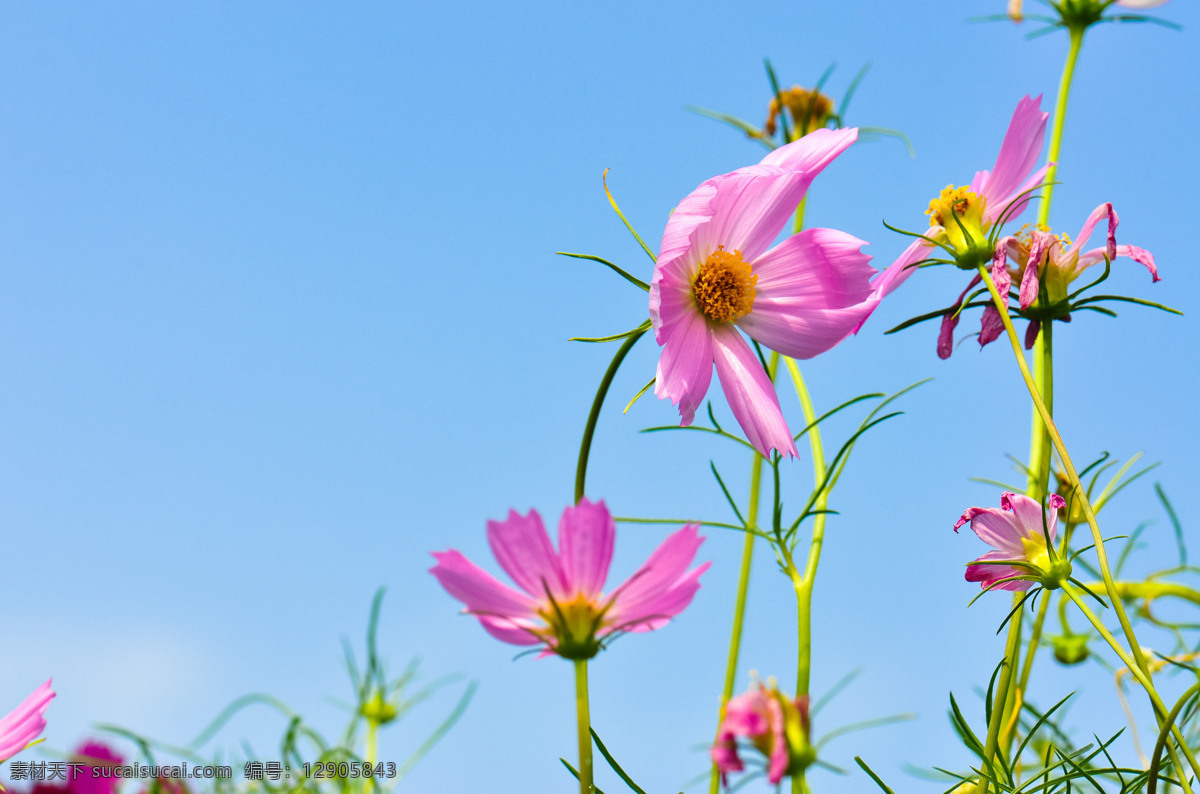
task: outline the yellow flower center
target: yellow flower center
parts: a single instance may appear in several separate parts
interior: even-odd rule
[[[539,632],[548,639],[553,639],[552,645],[555,653],[567,659],[589,659],[596,655],[602,647],[596,635],[603,625],[603,618],[606,608],[597,604],[584,595],[580,594],[570,601],[550,603],[539,610],[539,615],[548,623],[547,628]]]
[[[990,224],[986,224],[984,218],[985,199],[971,191],[968,187],[955,187],[951,185],[943,189],[940,195],[931,201],[927,210],[931,227],[941,227],[942,231],[936,236],[937,241],[951,250],[959,267],[972,270],[979,264],[990,261],[992,253],[987,234]]]
[[[732,322],[751,312],[756,294],[757,275],[751,275],[751,265],[746,262],[739,250],[727,251],[722,245],[701,264],[692,284],[694,298],[699,309],[710,320],[717,322]]]
[[[977,208],[977,213],[981,215],[983,201],[966,186],[956,187],[948,185],[937,198],[931,200],[926,214],[930,216],[930,226],[940,226],[951,229],[957,226],[952,216],[957,215],[960,222],[965,222],[972,210]]]
[[[1044,534],[1039,530],[1030,535],[1022,538],[1022,544],[1026,561],[1041,571],[1049,571],[1051,567],[1051,560],[1047,548]]]

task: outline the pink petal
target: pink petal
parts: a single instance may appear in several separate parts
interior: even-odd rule
[[[915,238],[893,264],[881,271],[872,284],[873,292],[880,298],[884,297],[893,291],[910,276],[918,270],[917,263],[930,257],[934,247],[932,243],[922,238]]]
[[[1117,5],[1129,8],[1140,9],[1154,8],[1165,4],[1169,0],[1117,0]]]
[[[981,348],[998,338],[1004,331],[1003,321],[998,310],[994,304],[989,304],[984,310],[981,320],[981,328],[979,336],[979,343]]]
[[[1038,334],[1040,331],[1040,321],[1035,320],[1031,320],[1027,327],[1024,342],[1026,350],[1032,349],[1035,345]]]
[[[1026,97],[1019,102],[1011,120],[995,164],[991,172],[981,180],[980,191],[989,206],[1005,200],[1011,200],[1033,168],[1042,150],[1046,124],[1049,114],[1040,110],[1041,96],[1034,98]]]
[[[772,783],[778,784],[786,774],[790,760],[787,745],[783,711],[782,706],[775,697],[769,697],[767,707],[768,718],[773,737],[773,743],[769,759],[768,774],[768,780]]]
[[[559,558],[552,545],[540,516],[536,510],[531,510],[528,516],[523,516],[511,509],[507,519],[503,522],[491,520],[487,521],[487,539],[497,561],[514,582],[536,600],[544,600],[548,591],[554,597],[559,600],[567,594],[566,580]]]
[[[687,606],[698,587],[697,577],[709,567],[707,563],[691,571],[687,571],[704,539],[698,533],[699,525],[688,525],[667,537],[654,551],[643,565],[611,594],[612,606],[606,616],[607,621],[626,630],[646,630],[657,627]],[[657,620],[656,626],[644,627],[645,622],[652,619]]]
[[[768,704],[771,699],[760,684],[754,688],[729,700],[725,708],[725,716],[721,728],[732,736],[745,736],[749,738],[755,738],[766,733],[770,727],[767,714]]]
[[[47,725],[43,715],[55,694],[51,688],[52,680],[48,680],[37,688],[14,709],[0,720],[0,761],[6,760],[17,754],[42,733]]]
[[[716,369],[724,392],[731,409],[751,445],[765,456],[769,456],[771,449],[778,449],[781,454],[797,456],[797,451],[781,411],[775,389],[760,360],[733,326],[727,324],[712,328],[711,336]]]
[[[1002,295],[1007,294],[1011,286],[1011,278],[1007,266],[1007,262],[1009,251],[1015,240],[1012,236],[1002,238],[997,241],[993,254],[992,265],[990,269],[990,274],[998,292]]]
[[[1043,509],[1037,501],[1027,496],[1010,492],[1004,492],[1001,498],[1001,509],[1011,510],[1018,525],[1026,536],[1031,537],[1041,536],[1043,532]],[[1053,541],[1056,531],[1057,513],[1055,509],[1045,513],[1046,521],[1046,526]]]
[[[869,264],[870,258],[859,250],[864,242],[845,233],[828,229],[808,229],[789,238],[754,262],[752,268],[758,279],[753,310],[735,323],[754,338],[780,353],[797,358],[811,358],[833,347],[862,322],[873,307],[866,302],[872,291],[870,278],[876,272]]]
[[[533,621],[490,616],[491,615],[478,615],[478,619],[487,633],[497,639],[510,644],[521,645],[535,645],[543,643],[545,640],[533,633],[532,629],[539,625]]]
[[[1001,559],[1018,559],[1024,556],[1021,540],[1025,535],[1014,517],[1001,509],[973,507],[966,511],[955,526],[956,529],[969,520],[973,532],[983,541],[1009,555]]]
[[[1030,575],[1030,570],[1014,566],[990,564],[986,565],[968,565],[965,574],[966,581],[981,582],[985,589],[999,589],[1013,591],[1023,591],[1029,589],[1033,583],[1025,580],[1019,580],[1002,584],[989,588],[990,583],[1015,576]],[[974,562],[998,562],[1023,559],[1023,554],[1015,554],[1005,550],[993,550],[982,555]]]
[[[705,318],[693,304],[690,309],[682,311],[662,327],[671,331],[659,340],[662,347],[655,384],[655,394],[660,398],[670,399],[678,408],[681,416],[681,426],[691,425],[696,410],[703,400],[712,378],[714,352],[709,328]]]
[[[944,315],[939,333],[937,351],[939,358],[944,360],[949,358],[953,351],[953,333],[962,314],[958,311]],[[977,273],[970,281],[953,305],[956,309],[962,305],[968,293],[981,282],[981,278]]]
[[[536,613],[536,602],[527,596],[503,584],[471,562],[455,549],[444,552],[431,553],[438,562],[430,571],[451,596],[463,603],[469,612],[487,615],[514,617],[533,617]]]
[[[984,213],[984,219],[986,223],[994,223],[1002,218],[1006,224],[1016,219],[1027,207],[1036,195],[1036,188],[1043,184],[1050,165],[1046,164],[1036,170],[1009,195],[997,197],[985,206]]]
[[[1117,257],[1125,257],[1130,258],[1146,267],[1152,276],[1152,282],[1160,281],[1154,257],[1149,251],[1132,245],[1117,245],[1115,249]],[[1075,277],[1077,276],[1089,267],[1103,262],[1104,256],[1106,252],[1106,248],[1098,248],[1081,254],[1074,270]]]
[[[1119,219],[1113,208],[1111,203],[1105,203],[1096,208],[1090,215],[1070,248],[1063,255],[1068,259],[1079,254],[1091,236],[1095,228],[1101,220],[1107,219],[1108,227],[1106,245],[1104,250],[1110,260],[1115,259],[1117,255],[1116,248],[1115,232],[1119,223]]]
[[[747,262],[753,261],[766,251],[795,212],[812,178],[804,173],[765,165],[751,166],[709,180],[716,183],[717,192],[712,202],[712,217],[706,225],[698,227],[693,236],[693,243],[702,260],[723,245],[726,250],[739,250]]]
[[[856,127],[837,130],[823,129],[816,130],[789,144],[777,148],[764,157],[760,164],[777,166],[786,170],[805,172],[810,180],[826,168],[834,159],[856,141],[858,133]]]
[[[578,504],[565,509],[559,522],[559,545],[564,572],[568,585],[569,595],[582,594],[589,596],[599,596],[608,573],[609,565],[612,557],[615,537],[615,524],[603,501],[592,502],[584,497]]]

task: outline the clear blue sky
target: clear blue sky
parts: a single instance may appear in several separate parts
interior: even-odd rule
[[[881,267],[905,246],[880,221],[919,229],[930,197],[992,163],[1014,104],[1027,93],[1053,99],[1066,44],[1063,34],[1027,41],[1010,23],[968,24],[969,17],[1003,11],[1003,0],[582,4],[213,2],[4,3],[0,18],[0,529],[5,544],[5,650],[0,661],[0,711],[54,675],[47,747],[68,750],[98,722],[114,722],[169,742],[186,742],[238,694],[270,691],[332,734],[342,723],[326,698],[347,696],[338,638],[360,640],[372,591],[387,586],[380,646],[397,667],[418,654],[429,677],[458,671],[480,683],[467,717],[403,785],[402,791],[568,791],[557,757],[574,755],[570,666],[556,659],[515,661],[428,576],[429,550],[454,547],[489,565],[483,525],[513,507],[555,517],[571,497],[577,443],[595,386],[613,351],[565,341],[626,330],[646,317],[645,295],[601,268],[555,256],[557,249],[604,255],[648,279],[651,265],[606,206],[600,173],[654,248],[671,207],[705,178],[758,160],[760,148],[684,107],[695,104],[761,121],[768,97],[761,59],[771,57],[784,83],[810,84],[836,60],[829,87],[838,97],[862,63],[873,63],[847,121],[905,130],[918,158],[890,139],[855,146],[814,183],[808,221],[867,238]],[[845,767],[860,753],[900,789],[913,787],[901,767],[964,764],[944,717],[948,688],[969,702],[1003,651],[994,633],[1006,600],[986,598],[970,609],[961,567],[984,547],[949,528],[965,506],[997,503],[996,492],[967,478],[1010,476],[1006,453],[1027,454],[1028,406],[1008,350],[964,343],[947,363],[936,359],[933,325],[883,337],[901,319],[946,305],[963,286],[959,272],[927,272],[910,280],[850,342],[804,368],[819,406],[936,377],[901,404],[906,413],[868,437],[837,493],[817,595],[814,692],[861,666],[862,677],[817,719],[817,733],[854,720],[913,710],[918,722],[834,742],[823,757]],[[1160,9],[1183,33],[1146,25],[1094,29],[1081,58],[1051,223],[1073,235],[1094,206],[1110,199],[1123,219],[1118,238],[1156,253],[1162,284],[1131,262],[1114,266],[1113,289],[1181,307],[1182,319],[1131,307],[1116,321],[1084,315],[1057,334],[1059,421],[1078,458],[1145,452],[1187,527],[1197,517],[1195,200],[1199,8],[1179,1]],[[648,791],[675,791],[707,764],[699,745],[712,737],[741,537],[713,530],[700,555],[714,563],[692,608],[666,630],[621,641],[592,665],[595,726]],[[599,426],[588,491],[623,515],[729,518],[707,468],[714,459],[736,494],[746,493],[748,456],[687,434],[640,435],[638,429],[675,420],[671,406],[645,398],[623,418],[618,409],[653,373],[657,352],[648,338],[629,356]],[[752,591],[740,688],[753,668],[791,684],[795,606],[764,552]],[[1105,671],[1058,669],[1046,661],[1034,692],[1043,704],[1080,688],[1079,726],[1111,733],[1123,725]],[[1169,560],[1168,533],[1148,478],[1105,512],[1108,535],[1157,518],[1156,553]],[[454,702],[448,691],[384,736],[381,755],[401,761]],[[224,731],[216,746],[233,751],[244,737],[267,757],[285,726],[267,713],[249,712]],[[668,530],[623,528],[613,577],[625,577]],[[857,771],[846,781],[816,776],[818,789],[867,793],[873,786]],[[789,467],[792,505],[807,491],[807,456]]]

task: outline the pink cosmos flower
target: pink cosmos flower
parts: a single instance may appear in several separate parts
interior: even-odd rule
[[[1037,501],[1027,496],[1005,492],[1001,495],[1001,509],[974,507],[967,509],[954,525],[955,532],[968,521],[977,537],[995,548],[969,563],[965,576],[966,581],[980,582],[983,590],[995,589],[1025,592],[1045,575],[1054,575],[1058,563],[1047,548],[1046,535],[1052,543],[1055,539],[1058,510],[1066,504],[1059,494],[1051,494],[1045,512]]]
[[[46,727],[46,721],[42,715],[55,695],[51,688],[51,681],[49,680],[36,689],[16,708],[0,720],[0,762],[8,759],[27,747],[30,743],[37,739]]]
[[[737,737],[745,737],[768,759],[767,776],[771,783],[778,784],[786,774],[800,771],[816,759],[810,743],[809,696],[803,696],[793,701],[789,700],[772,684],[769,689],[757,680],[752,689],[728,701],[716,740],[709,754],[722,776],[722,783],[728,786],[728,773],[743,771],[744,765],[738,753]]]
[[[835,346],[864,321],[879,301],[870,302],[873,269],[860,249],[865,242],[837,230],[807,229],[770,246],[796,209],[813,178],[857,139],[857,129],[820,129],[771,152],[758,164],[708,179],[679,203],[666,226],[650,287],[649,308],[656,339],[662,348],[654,392],[677,405],[683,426],[690,425],[708,390],[714,365],[730,407],[752,446],[766,456],[772,448],[793,456],[797,451],[780,409],[776,392],[759,358],[738,330],[776,351],[794,358],[811,358]]]
[[[879,299],[895,289],[917,269],[916,265],[932,256],[938,243],[951,250],[966,269],[974,269],[974,262],[985,263],[993,258],[994,249],[989,240],[993,228],[1018,216],[1029,203],[1031,191],[1043,183],[1048,165],[1033,170],[1043,147],[1046,124],[1049,114],[1040,110],[1041,96],[1034,98],[1027,97],[1020,101],[1012,117],[993,169],[976,173],[970,185],[960,187],[948,186],[929,204],[930,228],[923,237],[914,240],[900,256],[875,282],[875,293]],[[952,333],[958,321],[958,315],[946,315],[938,343],[938,357],[948,358],[952,351]],[[959,304],[977,283],[976,278],[959,297]]]
[[[662,627],[690,603],[699,586],[698,579],[710,563],[687,570],[703,540],[696,525],[688,525],[669,536],[628,580],[606,595],[602,591],[612,556],[615,539],[615,524],[603,501],[591,502],[585,498],[565,509],[558,525],[559,550],[555,552],[538,513],[532,510],[525,517],[511,510],[506,521],[488,521],[488,541],[499,564],[521,589],[515,590],[492,577],[455,550],[432,553],[438,563],[430,570],[450,595],[465,604],[465,612],[476,616],[487,632],[498,639],[517,645],[544,645],[543,654],[555,653],[569,659],[589,659],[601,649],[605,639],[618,633],[648,631]]]
[[[1169,0],[1117,0],[1116,5],[1136,9],[1146,9],[1160,6],[1165,4]],[[1015,22],[1019,22],[1023,21],[1023,0],[1008,0],[1008,14]]]
[[[69,794],[113,794],[120,780],[104,769],[122,765],[125,759],[116,751],[102,742],[93,739],[85,742],[79,746],[75,752],[73,761],[82,766],[79,775],[68,783]]]
[[[1048,310],[1058,310],[1056,316],[1069,317],[1068,295],[1070,286],[1087,268],[1120,257],[1127,257],[1145,266],[1155,282],[1161,281],[1153,255],[1144,249],[1131,245],[1117,245],[1115,234],[1119,220],[1110,202],[1096,208],[1090,215],[1073,243],[1067,235],[1057,236],[1044,227],[1032,229],[1026,234],[1002,238],[998,243],[992,267],[992,276],[1001,294],[1007,293],[1013,281],[1020,284],[1019,305],[1022,310],[1029,309],[1038,299],[1040,286],[1044,283]],[[995,339],[1003,328],[995,305],[989,305],[986,310],[979,342],[984,345]],[[1083,249],[1099,223],[1106,218],[1107,222],[1106,245],[1087,251]],[[1032,347],[1040,326],[1040,320],[1031,320],[1026,336],[1026,347]]]

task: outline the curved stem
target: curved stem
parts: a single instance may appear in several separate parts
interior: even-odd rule
[[[757,522],[764,457],[756,452],[752,462],[749,503],[746,516],[744,545],[729,648],[717,730],[724,718],[725,704],[732,698],[736,677],[755,539],[753,531]],[[720,786],[719,772],[714,762],[710,782],[710,794],[717,794]],[[773,378],[778,365],[779,353],[772,353],[768,372]]]
[[[828,488],[824,488],[814,503],[815,516],[807,561],[803,575],[799,576],[793,564],[791,574],[797,598],[798,620],[798,645],[796,698],[809,694],[811,673],[811,612],[813,587],[822,549],[827,515]],[[793,381],[806,421],[813,461],[814,483],[817,488],[825,481],[827,470],[816,414],[804,380],[794,360],[785,357],[785,362]]]
[[[1148,770],[1147,787],[1147,794],[1156,794],[1157,788],[1157,780],[1163,751],[1168,733],[1167,726],[1173,726],[1180,712],[1189,699],[1200,693],[1200,684],[1196,684],[1187,690],[1178,700],[1167,717],[1166,724],[1160,732],[1156,743]]]
[[[1081,49],[1086,28],[1077,28],[1073,27],[1069,29],[1070,41],[1068,54],[1061,77],[1054,114],[1048,158],[1050,165],[1046,174],[1046,182],[1038,215],[1038,223],[1043,225],[1047,222],[1060,153],[1067,106],[1076,63]]]
[[[1200,777],[1200,765],[1178,730],[1172,723],[1169,713],[1154,687],[1148,672],[1139,669],[1126,651],[1092,610],[1088,604],[1082,600],[1070,585],[1064,584],[1062,590],[1075,604],[1101,636],[1105,640],[1150,696],[1161,730],[1165,731],[1169,729],[1178,746],[1183,752],[1194,772]],[[1184,772],[1179,779],[1185,792],[1191,791]],[[1174,748],[1171,752],[1176,768],[1182,772]]]
[[[621,364],[628,353],[646,331],[642,329],[626,338],[616,353],[602,379],[593,402],[585,427],[577,465],[574,502],[578,503],[584,497],[586,474],[591,445],[600,411],[612,381]]]
[[[594,794],[593,770],[591,746],[587,659],[574,659],[579,759],[579,781],[581,794]]]

